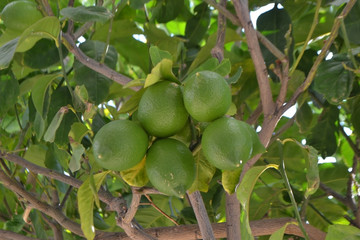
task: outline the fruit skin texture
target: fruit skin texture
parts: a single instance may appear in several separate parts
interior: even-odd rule
[[[184,81],[183,93],[185,108],[194,119],[198,121],[205,122],[209,122],[214,120],[224,115],[228,110],[231,104],[231,91],[225,79],[220,75],[214,72],[208,71],[201,71],[194,74]]]
[[[148,147],[148,137],[145,131],[138,125],[128,120],[116,120],[104,125],[97,133],[93,142],[93,151],[96,162],[103,168],[118,171],[126,170],[138,164],[144,157]]]
[[[194,159],[190,150],[181,142],[177,140],[168,138],[156,141],[150,148],[147,155],[146,164],[146,170],[150,181],[156,189],[166,194],[180,197],[185,194],[186,190],[190,188],[195,178],[195,170]]]
[[[249,130],[249,126],[245,123],[236,119],[223,117],[209,124],[207,128],[204,130],[202,138],[202,147],[205,157],[211,164],[220,169],[225,170],[233,170],[245,163],[251,156],[253,149],[253,144],[251,132]]]
[[[31,25],[43,17],[41,13],[37,8],[37,6],[34,2],[26,1],[13,1],[5,6],[1,14],[1,18],[3,21],[5,26],[10,29],[19,32],[23,31]]]
[[[149,134],[158,137],[167,137],[173,135],[182,129],[186,123],[188,118],[188,114],[184,106],[181,90],[177,85],[168,81],[161,81],[149,87],[143,95],[140,101],[138,109],[138,119]]]

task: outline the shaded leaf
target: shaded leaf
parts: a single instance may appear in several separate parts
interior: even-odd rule
[[[184,0],[157,0],[156,3],[155,7],[152,8],[152,17],[158,21],[160,23],[165,23],[174,19],[178,16],[184,6]]]
[[[338,54],[340,55],[335,55],[332,59],[322,62],[319,67],[316,75],[314,79],[314,89],[323,95],[330,103],[334,104],[338,104],[342,101],[349,97],[352,88],[354,76],[349,70],[345,69],[343,64],[351,65],[350,61],[345,54]]]
[[[74,79],[78,85],[84,85],[88,93],[89,99],[92,103],[99,104],[104,101],[109,93],[109,89],[112,83],[112,80],[99,73],[95,71],[90,69],[78,61],[74,61],[74,68],[75,72]],[[89,57],[97,61],[101,61],[104,51],[107,46],[104,42],[88,40],[79,46],[82,51]],[[113,69],[115,69],[117,61],[117,53],[114,47],[109,46],[108,50],[106,54],[104,64]]]
[[[42,167],[46,167],[45,164],[45,160],[47,149],[48,148],[44,145],[39,145],[31,144],[28,149],[25,153],[24,158],[25,159],[37,165]]]
[[[350,42],[357,44],[360,44],[360,30],[359,32],[360,26],[360,21],[359,17],[360,13],[360,3],[357,1],[353,7],[344,20],[345,28],[346,28],[347,36]],[[340,31],[340,36],[341,34],[344,38],[342,31]]]
[[[312,146],[318,150],[323,158],[330,156],[334,154],[337,148],[337,143],[336,138],[337,128],[335,124],[338,120],[339,110],[336,106],[329,106],[324,109],[321,115],[318,120],[318,122],[311,130],[310,136],[308,135],[306,140],[308,144]]]
[[[360,135],[360,97],[357,97],[353,105],[351,117],[351,122],[353,126],[356,133]]]
[[[4,75],[1,76],[1,70],[0,73],[0,119],[10,108],[14,107],[15,104],[19,95],[20,90],[19,89],[19,85],[18,81],[14,78],[4,74]],[[1,60],[1,55],[0,57],[0,62]]]
[[[289,225],[293,224],[297,225],[297,222],[289,222],[287,223],[282,227],[276,231],[270,236],[269,240],[283,240],[284,238],[285,231],[288,226]]]
[[[85,149],[82,144],[75,142],[73,143],[71,143],[72,153],[72,155],[69,164],[69,170],[70,168],[71,172],[75,172],[79,170],[81,167],[81,161],[82,155],[85,151]]]
[[[60,14],[67,18],[68,18],[76,22],[86,22],[93,21],[100,22],[104,23],[112,17],[112,13],[107,9],[105,7],[97,6],[90,6],[88,7],[81,6],[77,7],[68,7],[61,9]]]
[[[319,186],[320,182],[319,172],[318,165],[318,157],[317,152],[313,147],[309,146],[309,147],[304,148],[304,151],[307,162],[307,170],[306,174],[307,182],[307,188],[305,193],[305,197],[308,198],[308,197],[316,192]]]
[[[145,90],[145,88],[143,88],[137,92],[127,101],[123,104],[119,111],[119,113],[133,113],[137,108],[143,94],[144,94]]]
[[[18,233],[20,232],[25,224],[25,222],[23,220],[22,215],[16,215],[10,220],[5,222],[4,227],[5,230]]]
[[[295,120],[297,124],[299,127],[301,133],[307,132],[310,129],[313,117],[313,114],[311,109],[307,102],[306,102],[301,105],[301,106],[297,111],[295,116]]]
[[[207,3],[203,2],[198,5],[194,8],[195,15],[187,21],[186,26],[185,32],[185,36],[188,40],[187,44],[190,48],[190,46],[195,46],[201,41],[208,29],[208,27],[210,23],[210,11]]]
[[[228,78],[226,78],[227,83],[230,84],[234,84],[238,81],[241,76],[243,71],[242,67],[239,67],[236,73],[230,77]]]
[[[19,39],[19,37],[8,42],[0,47],[0,69],[3,69],[8,67],[13,58],[15,52],[18,45]]]

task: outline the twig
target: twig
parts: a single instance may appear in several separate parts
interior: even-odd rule
[[[339,28],[341,24],[342,19],[345,18],[357,1],[358,0],[350,0],[346,5],[340,14],[335,20],[332,28],[329,37],[321,50],[321,52],[316,59],[314,63],[305,80],[295,92],[288,102],[278,111],[282,114],[292,106],[296,103],[296,101],[301,94],[306,90],[308,89],[314,78],[317,70],[320,64],[325,57],[332,44],[337,36]]]
[[[31,207],[35,208],[53,218],[54,219],[61,225],[65,228],[70,230],[72,232],[80,236],[84,236],[80,226],[78,223],[72,221],[65,216],[62,212],[47,204],[42,202],[37,199],[32,195],[25,190],[18,182],[16,182],[8,177],[1,169],[0,171],[0,179],[3,185],[9,189],[10,190],[15,192],[21,196],[29,202]]]
[[[178,226],[180,224],[178,223],[172,218],[162,210],[155,204],[154,203],[150,197],[150,196],[147,195],[147,194],[143,195],[147,198],[151,206],[155,208],[158,211],[169,220],[174,223],[174,224]]]
[[[327,194],[332,196],[336,199],[341,202],[345,205],[348,206],[354,213],[357,209],[357,207],[354,202],[350,199],[350,202],[349,199],[347,197],[340,194],[331,188],[324,184],[325,183],[320,182],[320,183],[319,187]]]
[[[223,60],[224,56],[224,44],[225,40],[226,22],[226,17],[220,12],[219,11],[218,18],[218,24],[217,37],[216,44],[212,50],[211,51],[212,56],[217,58],[220,63]],[[219,5],[225,8],[226,8],[226,0],[220,0],[220,4]]]
[[[122,85],[124,85],[131,81],[132,79],[126,76],[119,73],[103,64],[102,64],[87,56],[77,47],[74,40],[72,36],[67,33],[63,33],[62,35],[62,39],[65,45],[71,53],[73,53],[77,60],[86,66],[95,71],[104,75],[105,76]],[[142,87],[132,87],[133,90],[137,91]]]
[[[296,60],[292,67],[292,68],[289,74],[290,76],[293,74],[297,67],[307,47],[315,29],[317,25],[318,21],[319,12],[321,5],[322,0],[317,0],[316,8],[313,21],[311,27],[304,44],[299,55]]]
[[[136,193],[135,191],[132,191],[132,199],[131,204],[127,211],[125,217],[121,220],[126,224],[130,224],[134,217],[137,211],[138,207],[140,203],[141,195]]]
[[[256,31],[256,35],[260,42],[275,56],[280,60],[282,60],[286,57],[284,53],[283,53],[271,42],[263,35],[258,31]],[[213,0],[205,0],[208,4],[212,6],[216,9],[234,24],[241,27],[241,23],[238,18],[225,8],[225,7],[218,4]]]

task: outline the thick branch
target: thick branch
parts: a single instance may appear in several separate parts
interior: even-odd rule
[[[206,240],[215,240],[214,234],[211,225],[205,206],[201,195],[199,191],[196,191],[188,195],[189,199],[195,214],[200,230],[203,237],[202,238]]]
[[[243,0],[233,0],[233,4],[235,8],[238,17],[245,31],[248,46],[250,54],[254,64],[258,83],[260,91],[260,96],[263,108],[265,118],[271,117],[274,111],[274,103],[272,98],[272,94],[268,77],[268,74],[264,59],[261,52],[256,32],[251,22],[249,12],[248,5],[247,1]]]
[[[16,233],[10,231],[2,230],[0,228],[0,235],[2,240],[40,240],[37,238],[33,238],[29,237]]]
[[[63,33],[62,36],[65,45],[71,53],[73,53],[77,60],[79,61],[86,66],[95,71],[104,75],[105,76],[122,85],[125,85],[133,79],[119,73],[103,64],[102,64],[87,56],[77,47],[74,40],[72,36],[67,33]],[[133,90],[137,91],[141,88],[139,87],[132,87]]]
[[[191,225],[184,225],[169,227],[163,227],[147,229],[146,228],[145,232],[155,237],[159,240],[192,240],[203,239],[197,224]],[[292,222],[296,222],[296,220],[291,218],[280,218],[278,219],[266,219],[251,221],[250,226],[254,237],[265,236],[270,235],[282,227],[287,223]],[[311,240],[325,240],[325,233],[310,225],[304,223],[306,231],[309,235]],[[214,235],[216,239],[223,238],[227,238],[226,229],[226,223],[213,223],[212,227],[214,231]],[[303,237],[302,233],[300,229],[297,225],[289,224],[285,231],[286,234],[298,236]],[[112,234],[107,234],[106,240],[129,240],[131,239],[124,234],[126,233],[114,233]]]
[[[306,90],[308,89],[314,78],[317,70],[320,64],[325,57],[332,44],[337,36],[339,28],[341,24],[341,21],[345,18],[357,1],[358,0],[350,0],[346,5],[340,14],[335,20],[328,39],[326,41],[322,49],[321,48],[321,52],[316,59],[314,63],[305,80],[301,85],[295,92],[294,94],[288,102],[288,103],[281,108],[280,112],[281,114],[283,113],[296,103],[296,101],[301,94]]]

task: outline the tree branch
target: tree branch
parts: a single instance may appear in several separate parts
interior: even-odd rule
[[[254,64],[258,83],[260,92],[260,96],[263,108],[264,116],[266,118],[271,118],[274,111],[274,104],[272,94],[268,77],[268,74],[264,59],[261,52],[259,43],[256,32],[251,22],[249,13],[248,4],[247,0],[232,0],[233,4],[235,8],[237,15],[245,31],[248,46],[250,54]]]
[[[17,233],[15,233],[10,231],[2,230],[0,228],[0,235],[2,240],[41,240],[37,238],[28,237]]]
[[[190,194],[188,192],[188,196],[192,207],[195,213],[196,218],[200,229],[201,234],[203,239],[210,240],[215,240],[215,238],[211,224],[201,195],[199,191],[196,191]]]
[[[63,42],[70,52],[73,53],[77,60],[86,66],[95,71],[102,74],[112,80],[122,85],[125,85],[133,79],[119,73],[103,64],[102,64],[87,56],[76,46],[73,36],[72,36],[68,33],[64,33],[63,32],[62,37]],[[142,87],[132,87],[131,89],[137,91]]]
[[[332,44],[337,36],[339,28],[341,24],[342,19],[344,19],[350,11],[357,1],[358,0],[350,0],[346,5],[340,14],[335,20],[328,39],[326,41],[322,49],[321,48],[321,52],[316,59],[314,63],[305,80],[295,92],[288,102],[280,109],[280,113],[282,114],[292,106],[296,103],[296,101],[301,94],[306,90],[308,89],[314,78],[317,70],[320,64],[325,57]]]

